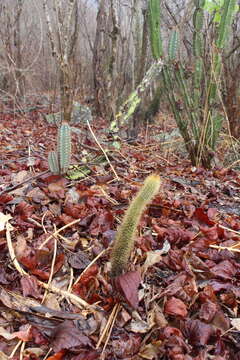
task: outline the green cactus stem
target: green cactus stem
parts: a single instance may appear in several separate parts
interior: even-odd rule
[[[229,35],[231,22],[232,22],[232,18],[234,13],[234,10],[237,2],[236,1],[236,0],[225,0],[224,2],[223,9],[223,13],[221,17],[221,21],[220,21],[218,38],[216,44],[216,46],[220,49],[222,49],[224,47],[226,40]]]
[[[111,276],[114,277],[121,275],[126,268],[129,257],[134,244],[134,240],[136,231],[138,225],[142,214],[144,210],[151,200],[157,193],[160,187],[161,181],[160,177],[157,175],[149,175],[146,179],[142,187],[139,192],[135,198],[131,203],[124,217],[122,224],[119,229],[117,233],[114,245],[111,256]]]
[[[161,20],[160,13],[160,0],[149,0],[148,14],[149,22],[150,35],[151,41],[151,45],[153,57],[157,60],[161,57],[163,56],[163,52],[162,41],[160,30],[160,18]]]
[[[177,29],[172,32],[168,47],[168,57],[170,61],[172,61],[176,59],[176,56],[179,44],[179,33]]]
[[[63,123],[59,129],[58,136],[58,148],[59,160],[60,170],[62,174],[66,173],[67,170],[70,164],[71,154],[71,129],[68,123]]]
[[[50,171],[54,174],[59,174],[60,172],[59,165],[58,156],[56,151],[51,151],[48,155],[48,163]]]

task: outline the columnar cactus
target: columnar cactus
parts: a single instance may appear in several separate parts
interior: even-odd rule
[[[134,244],[134,239],[136,232],[136,230],[140,220],[140,218],[144,210],[151,200],[157,193],[159,189],[161,182],[159,175],[150,175],[145,180],[144,184],[135,198],[131,203],[124,217],[122,224],[117,232],[116,238],[111,256],[111,276],[114,277],[121,275],[126,268],[129,257]]]
[[[65,174],[70,164],[71,154],[71,129],[68,123],[64,123],[59,127],[58,131],[57,144],[57,151],[53,151],[49,153],[48,158],[48,162],[50,171],[54,174]]]
[[[191,72],[184,65],[184,60],[179,60],[178,47],[179,49],[179,32],[177,26],[173,29],[168,48],[168,57],[165,57],[164,65],[162,73],[166,97],[169,102],[176,121],[177,125],[184,140],[186,148],[194,165],[201,164],[205,167],[210,167],[212,156],[221,127],[223,117],[214,110],[214,105],[217,99],[218,94],[217,89],[220,83],[222,63],[221,53],[225,46],[236,5],[236,0],[224,0],[220,23],[216,33],[215,40],[211,48],[211,55],[206,54],[204,47],[204,8],[206,0],[194,0],[193,25],[193,37],[192,41],[193,61]],[[155,25],[160,23],[160,16],[161,0],[149,0],[149,21],[150,37],[152,48],[152,54],[155,59],[162,57],[162,50],[161,35],[154,32],[160,32],[159,26]]]

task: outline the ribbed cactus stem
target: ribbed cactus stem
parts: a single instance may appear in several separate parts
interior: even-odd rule
[[[111,276],[114,277],[121,275],[126,268],[131,251],[133,247],[136,230],[143,212],[146,207],[159,190],[161,182],[159,175],[149,175],[146,179],[142,187],[137,195],[131,203],[124,217],[122,224],[117,232],[116,238],[111,256]]]
[[[230,31],[230,27],[232,20],[232,19],[237,2],[236,0],[224,0],[223,8],[223,12],[219,26],[219,30],[218,37],[216,44],[217,47],[221,49],[224,47],[225,43]]]
[[[71,154],[71,129],[68,123],[63,123],[59,129],[58,134],[58,152],[59,158],[60,170],[62,174],[66,173],[67,170],[70,164]]]
[[[172,61],[176,59],[176,56],[179,44],[179,33],[177,29],[176,29],[172,32],[168,46],[168,57],[170,61]]]
[[[160,11],[160,0],[149,0],[148,14],[149,22],[150,36],[152,52],[153,56],[156,60],[163,56],[163,51],[161,34],[160,29],[160,18],[161,20]]]
[[[55,151],[51,151],[48,155],[48,163],[50,171],[54,174],[59,174],[60,172],[58,157],[57,153]]]

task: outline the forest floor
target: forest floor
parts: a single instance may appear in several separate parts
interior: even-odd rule
[[[162,132],[161,121],[148,127],[132,142],[123,142],[120,151],[111,147],[111,139],[106,136],[104,120],[95,121],[92,128],[98,140],[108,152],[108,162],[88,130],[79,139],[74,133],[72,162],[78,166],[78,174],[82,174],[87,168],[87,175],[76,179],[52,175],[48,172],[47,155],[55,146],[56,128],[49,125],[34,111],[24,116],[2,113],[0,121],[0,304],[0,359],[25,360],[70,360],[119,359],[208,360],[240,360],[240,172],[229,167],[216,166],[211,170],[192,167],[185,153],[178,150],[176,144],[183,147],[180,139],[168,144],[156,139],[155,135]],[[121,276],[120,287],[116,292],[109,275],[111,247],[119,224],[127,207],[149,173],[159,173],[162,179],[161,189],[142,217],[127,272]],[[218,157],[225,156],[220,150]]]

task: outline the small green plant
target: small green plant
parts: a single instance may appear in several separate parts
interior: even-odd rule
[[[125,215],[122,223],[119,229],[118,229],[114,245],[111,256],[111,276],[114,277],[121,275],[126,268],[129,257],[134,244],[134,239],[137,227],[139,223],[142,214],[144,210],[151,200],[157,193],[160,187],[161,181],[160,177],[157,175],[149,175],[146,179],[141,189],[137,195],[132,201]]]
[[[48,156],[48,162],[50,171],[54,174],[65,174],[68,168],[69,168],[71,156],[71,128],[68,123],[63,122],[61,126],[60,126],[58,130],[57,145],[57,151],[51,151]]]

